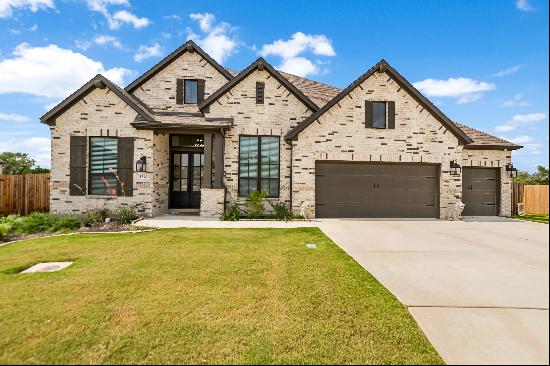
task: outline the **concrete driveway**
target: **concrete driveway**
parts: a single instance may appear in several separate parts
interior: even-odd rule
[[[323,219],[318,225],[326,234],[372,274],[403,303],[408,306],[411,313],[445,361],[452,364],[548,364],[549,360],[549,225],[497,218],[480,220],[472,218],[458,222],[438,221],[392,221]]]

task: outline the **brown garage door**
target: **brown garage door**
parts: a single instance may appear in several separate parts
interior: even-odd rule
[[[438,169],[437,165],[403,164],[384,164],[317,161],[316,166],[316,217],[347,217],[351,218],[366,217],[393,218],[398,217],[425,218],[434,218],[439,216],[437,183]]]
[[[463,186],[462,199],[465,206],[462,216],[493,216],[498,214],[498,203],[499,199],[498,180],[498,169],[492,168],[464,168],[463,169]]]

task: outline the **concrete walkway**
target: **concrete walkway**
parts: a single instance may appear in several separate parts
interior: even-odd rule
[[[549,294],[549,262],[548,225],[496,218],[480,220],[470,218],[462,222],[423,221],[322,220],[318,225],[326,234],[371,273],[403,303],[408,306],[411,313],[445,361],[452,364],[549,364],[549,318],[548,314]]]

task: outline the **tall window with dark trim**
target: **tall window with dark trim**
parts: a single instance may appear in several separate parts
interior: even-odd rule
[[[387,128],[386,113],[386,102],[373,102],[373,126],[374,128],[385,129]]]
[[[116,176],[117,172],[118,152],[118,139],[115,137],[90,137],[90,150],[89,155],[90,157],[89,172],[90,181],[89,186],[89,193],[93,195],[112,195],[113,191],[119,194],[120,188]]]
[[[184,82],[184,103],[187,104],[197,104],[198,102],[198,80],[185,79]]]
[[[257,82],[256,85],[256,104],[264,104],[265,82]]]
[[[261,191],[267,193],[267,197],[279,197],[279,179],[280,151],[279,146],[280,140],[280,136],[240,136],[239,153],[239,196],[245,196],[254,191]]]

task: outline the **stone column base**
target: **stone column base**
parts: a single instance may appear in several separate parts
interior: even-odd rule
[[[223,212],[224,208],[225,190],[223,189],[201,188],[200,216],[211,217],[219,217]]]

